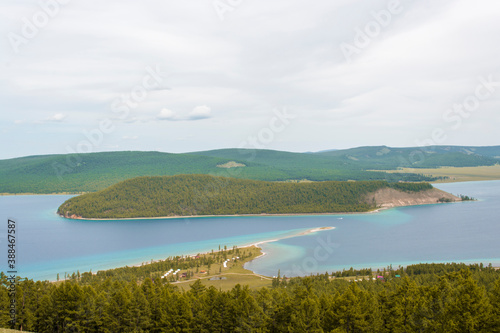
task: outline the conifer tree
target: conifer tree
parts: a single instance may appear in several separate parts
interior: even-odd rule
[[[346,291],[335,300],[335,309],[333,315],[337,325],[347,332],[372,332],[377,330],[379,325],[378,319],[375,314],[376,304],[374,298],[366,291],[359,288],[356,282],[350,284],[350,285]]]

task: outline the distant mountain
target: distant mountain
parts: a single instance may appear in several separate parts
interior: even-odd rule
[[[384,146],[370,146],[349,149],[315,153],[316,155],[325,156],[342,159],[347,159],[358,162],[356,164],[363,169],[385,170],[396,169],[400,167],[423,168],[433,168],[445,166],[462,167],[485,166],[494,165],[500,162],[500,146],[484,147],[442,146],[415,147],[409,148],[395,148]]]
[[[137,152],[125,151],[123,152],[105,152],[101,153],[34,156],[18,158],[0,161],[0,193],[47,193],[70,192],[86,192],[99,190],[123,180],[139,176],[156,175],[165,175],[197,173],[214,173],[218,171],[217,165],[228,162],[224,159],[209,158],[202,156],[153,152]]]
[[[335,151],[337,151],[340,149],[327,149],[329,150],[324,150],[316,152],[317,153],[323,153]]]
[[[446,166],[483,166],[497,164],[500,160],[500,146],[490,147],[473,147],[441,146],[417,148],[394,148],[383,146],[376,147],[361,147],[343,150],[335,150],[313,153],[296,153],[270,150],[234,149],[225,149],[179,154],[132,151],[32,156],[4,160],[0,160],[0,193],[57,193],[66,192],[75,193],[97,191],[124,180],[140,176],[158,176],[184,174],[208,174],[248,179],[274,181],[299,180],[306,179],[315,181],[336,180],[350,180],[431,181],[435,179],[423,175],[398,173],[390,174],[366,170],[393,170],[401,167],[424,168]]]

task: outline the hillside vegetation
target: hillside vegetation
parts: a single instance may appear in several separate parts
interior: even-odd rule
[[[269,182],[200,175],[178,175],[159,177],[139,177],[119,183],[96,193],[90,193],[69,199],[59,207],[58,214],[69,217],[100,218],[120,218],[207,215],[264,214],[310,213],[364,212],[375,208],[376,203],[365,201],[366,195],[379,189],[391,186],[401,191],[421,191],[433,188],[429,183],[399,183],[391,185],[384,181],[339,182],[335,181],[294,183],[284,182]]]
[[[104,152],[106,153],[55,155],[34,156],[0,161],[0,193],[56,193],[65,192],[76,193],[97,191],[124,180],[140,176],[172,175],[182,173],[204,173],[215,172],[219,169],[215,165],[225,163],[226,159],[212,158],[183,154],[173,154],[154,152]]]
[[[357,282],[349,282],[335,273],[287,279],[278,277],[274,278],[271,286],[254,290],[238,284],[226,292],[213,286],[207,287],[199,280],[193,281],[185,292],[166,279],[150,278],[151,267],[145,266],[109,273],[113,278],[103,278],[106,274],[85,273],[72,276],[70,281],[54,283],[21,279],[17,280],[17,320],[14,328],[38,332],[329,332],[413,332],[417,333],[452,332],[498,332],[500,327],[500,271],[489,266],[456,264],[420,264],[394,270],[390,269],[379,272],[373,278],[370,270],[341,272],[354,274]],[[0,327],[9,327],[9,301],[7,276],[2,273],[0,277]],[[186,264],[182,257],[160,263],[166,268],[180,269]],[[132,277],[129,281],[121,278]]]
[[[366,147],[315,153],[295,153],[269,150],[247,149],[226,149],[185,154],[175,154],[155,152],[140,152],[134,151],[34,156],[4,160],[0,160],[0,193],[77,193],[98,191],[124,180],[140,176],[159,176],[183,174],[207,174],[244,179],[279,181],[308,179],[312,181],[383,180],[391,182],[406,181],[434,181],[443,177],[428,175],[425,170],[421,171],[417,168],[451,166],[455,167],[476,166],[490,166],[498,163],[500,155],[500,147],[436,147],[414,148],[393,148],[382,146],[378,147]],[[390,173],[369,170],[394,170],[407,167],[409,172]],[[237,165],[240,167],[226,168],[220,167]]]
[[[358,162],[356,164],[363,169],[382,170],[386,169],[388,170],[402,168],[427,168],[450,167],[463,167],[490,166],[499,163],[500,153],[500,146],[484,147],[442,146],[436,146],[405,148],[395,148],[384,146],[374,146],[372,147],[361,147],[349,149],[315,153],[319,155],[332,158],[342,158]]]

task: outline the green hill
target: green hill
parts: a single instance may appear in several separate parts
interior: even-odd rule
[[[405,167],[418,168],[457,167],[464,167],[487,166],[494,165],[500,162],[500,146],[484,147],[440,146],[419,147],[407,148],[395,148],[384,146],[372,146],[316,153],[314,155],[339,159],[354,161],[357,166],[362,169],[383,170],[390,170]]]
[[[200,173],[216,173],[221,170],[216,166],[229,161],[224,159],[184,154],[174,154],[155,152],[108,152],[88,154],[80,154],[33,156],[0,161],[0,193],[25,193],[90,192],[100,190],[124,180],[140,176],[149,176]]]
[[[4,160],[0,160],[0,193],[77,193],[98,191],[124,180],[140,176],[158,176],[182,174],[208,174],[247,179],[274,181],[295,180],[299,179],[322,180],[383,180],[391,176],[384,173],[364,171],[352,165],[343,165],[328,161],[328,158],[311,156],[304,154],[269,151],[257,151],[258,158],[249,161],[235,150],[233,155],[228,158],[195,154],[174,154],[155,152],[136,152],[132,151],[58,155],[33,156]],[[432,179],[411,174],[398,174],[396,180],[430,180]],[[232,161],[236,161],[246,166],[227,169],[218,167]]]
[[[159,177],[140,177],[124,181],[99,192],[86,194],[69,199],[59,207],[58,213],[67,217],[102,218],[120,218],[207,215],[264,214],[310,213],[363,212],[375,208],[375,203],[366,202],[366,195],[384,187],[390,187],[389,183],[382,181],[340,182],[334,181],[293,183],[256,181],[203,175],[179,175]],[[397,190],[416,191],[432,189],[429,183],[396,183]]]
[[[499,162],[500,146],[492,147],[462,147],[446,146],[418,148],[393,148],[380,146],[312,153],[294,153],[270,150],[226,149],[180,154],[129,151],[96,153],[34,156],[0,160],[0,193],[59,193],[63,192],[76,193],[98,191],[124,180],[140,176],[159,176],[183,174],[209,174],[236,178],[272,181],[299,180],[306,179],[314,181],[378,180],[399,181],[431,181],[436,179],[416,173],[401,173],[391,174],[367,170],[393,170],[401,167],[420,168],[430,168],[444,166],[484,166],[493,165]],[[227,165],[245,165],[240,167],[227,168],[219,167]]]
[[[370,146],[341,150],[337,150],[314,153],[296,153],[266,150],[224,149],[191,153],[191,154],[230,159],[243,162],[245,160],[283,170],[287,170],[290,175],[301,175],[308,174],[310,180],[345,180],[349,179],[358,180],[380,179],[378,173],[371,173],[365,170],[393,170],[405,167],[416,168],[433,168],[450,166],[455,167],[463,167],[486,166],[494,165],[500,162],[500,146],[486,147],[438,146],[405,148],[395,148],[384,146]],[[425,179],[418,179],[415,175],[403,174],[399,180],[414,181]]]

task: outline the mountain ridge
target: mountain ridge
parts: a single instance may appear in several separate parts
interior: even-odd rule
[[[208,174],[245,179],[273,181],[308,180],[315,181],[338,180],[387,180],[391,182],[402,181],[432,181],[438,178],[418,174],[418,168],[432,168],[444,166],[485,166],[494,165],[500,162],[500,146],[477,147],[457,146],[448,146],[401,148],[393,148],[385,146],[367,147],[312,153],[299,153],[273,150],[245,149],[231,148],[179,154],[150,151],[124,151],[81,154],[61,154],[37,155],[0,160],[0,193],[77,193],[98,191],[124,180],[140,176],[159,176],[181,174]],[[395,170],[403,167],[415,169],[414,173],[394,173],[376,172],[370,170]],[[231,162],[244,164],[244,167],[226,169],[217,167]]]

